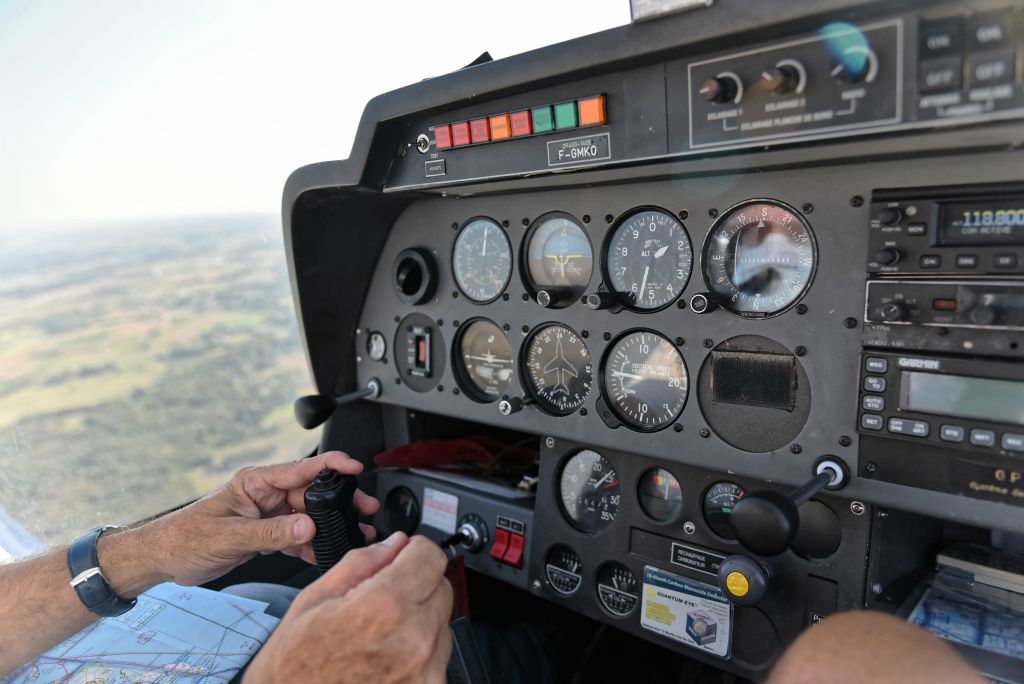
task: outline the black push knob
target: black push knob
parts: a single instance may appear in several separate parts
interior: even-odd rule
[[[994,324],[998,317],[998,312],[995,308],[988,306],[980,306],[971,310],[969,316],[972,323],[976,325],[987,326]]]
[[[767,92],[775,94],[785,94],[793,91],[798,87],[800,80],[800,75],[798,71],[794,66],[787,65],[773,67],[762,72],[761,79],[759,83],[761,89]]]
[[[608,309],[612,307],[617,303],[614,294],[607,292],[597,292],[595,293],[587,294],[583,299],[585,306],[593,310],[597,310]]]
[[[524,407],[534,403],[533,399],[527,398],[511,397],[505,396],[499,401],[498,406],[499,413],[504,416],[508,416],[521,411]]]
[[[879,309],[879,314],[882,320],[888,322],[896,322],[904,320],[908,316],[909,312],[908,308],[905,304],[897,302],[891,302],[882,305]]]
[[[721,590],[733,604],[741,606],[750,606],[757,605],[766,596],[769,580],[769,576],[764,567],[754,560],[746,556],[737,554],[728,557],[721,563],[718,574],[718,583]]]
[[[708,313],[716,309],[717,305],[709,294],[699,293],[692,296],[689,304],[692,311],[697,314],[701,314]]]
[[[788,549],[799,529],[799,516],[798,507],[825,488],[836,489],[842,487],[846,480],[846,467],[837,459],[831,456],[817,464],[814,477],[788,495],[773,491],[755,492],[741,499],[733,508],[729,520],[738,541],[752,553],[762,556],[776,556]]]
[[[558,304],[559,298],[558,294],[556,292],[549,290],[539,290],[536,295],[536,300],[539,305],[546,308],[553,308]]]
[[[892,247],[887,247],[878,250],[874,256],[874,262],[881,266],[888,266],[896,264],[902,256],[900,250]]]
[[[734,77],[727,75],[722,75],[708,79],[703,82],[698,92],[705,100],[712,103],[719,104],[734,101],[739,91],[739,84]]]
[[[879,210],[876,217],[881,224],[886,225],[894,225],[900,222],[902,218],[902,213],[899,208],[891,207],[886,207]]]
[[[330,469],[322,469],[303,495],[307,514],[314,520],[316,531],[312,543],[316,563],[321,573],[325,573],[338,563],[349,550],[364,546],[365,539],[359,527],[358,516],[353,504],[357,483],[355,476],[342,474]]]

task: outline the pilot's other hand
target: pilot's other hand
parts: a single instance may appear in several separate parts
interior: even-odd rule
[[[349,552],[342,561],[298,596],[276,631],[255,657],[245,675],[244,684],[261,684],[275,682],[320,682],[393,684],[404,683],[443,684],[452,644],[448,622],[452,611],[453,591],[444,573],[448,560],[437,546],[422,536],[409,539],[399,531],[379,544]]]
[[[284,464],[244,468],[236,473],[227,483],[199,501],[147,524],[136,532],[149,534],[145,543],[151,548],[159,571],[168,579],[182,585],[200,584],[219,577],[259,553],[283,552],[315,563],[310,543],[315,533],[314,521],[305,514],[304,491],[322,468],[330,468],[342,474],[356,475],[363,470],[363,465],[340,452],[328,452],[318,456]],[[379,509],[379,501],[358,490],[353,502],[360,515],[372,515]],[[368,542],[373,540],[375,532],[371,526],[361,525]]]

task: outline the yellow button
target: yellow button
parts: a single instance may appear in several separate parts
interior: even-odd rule
[[[748,593],[749,589],[749,583],[746,577],[741,573],[737,571],[730,572],[726,579],[726,585],[729,591],[735,596],[742,597]]]

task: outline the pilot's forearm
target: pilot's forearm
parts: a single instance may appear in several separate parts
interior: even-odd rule
[[[33,558],[0,566],[0,651],[0,678],[97,620],[96,616],[85,608],[69,584],[70,577],[66,559],[68,550],[64,547]],[[126,599],[134,598],[150,587],[166,579],[153,565],[153,554],[147,551],[147,531],[145,527],[118,533],[107,533],[101,537],[97,548],[100,567],[115,593]]]

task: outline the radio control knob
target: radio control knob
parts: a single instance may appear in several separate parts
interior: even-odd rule
[[[880,306],[879,313],[883,321],[892,322],[896,322],[904,320],[910,312],[905,304],[896,302],[891,302]]]
[[[759,83],[762,90],[775,94],[784,94],[792,92],[800,86],[801,82],[801,74],[797,68],[788,64],[774,66],[762,72],[761,79]]]
[[[881,224],[889,226],[899,223],[902,218],[902,213],[900,209],[893,207],[884,207],[877,214],[877,219]]]
[[[734,75],[728,74],[719,74],[718,76],[705,80],[697,92],[708,102],[716,104],[721,104],[735,101],[737,97],[742,91],[742,85]]]
[[[902,255],[899,249],[890,247],[881,249],[874,255],[874,262],[881,266],[890,266],[896,264],[900,259]]]
[[[986,326],[994,324],[996,321],[998,312],[995,308],[988,306],[981,306],[971,310],[969,317],[973,324]]]

